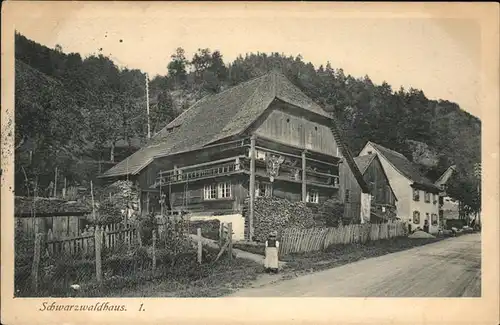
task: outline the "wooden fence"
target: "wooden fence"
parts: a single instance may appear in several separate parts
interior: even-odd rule
[[[95,252],[95,235],[97,230],[100,230],[102,247],[104,249],[112,249],[124,245],[131,246],[138,241],[136,228],[131,225],[112,224],[107,226],[98,227],[91,232],[82,234],[76,237],[60,239],[54,239],[51,231],[47,232],[46,245],[49,254],[61,254],[63,253],[71,255],[81,254],[85,256],[94,256]]]
[[[280,255],[283,256],[290,253],[307,252],[319,251],[325,249],[329,246],[335,244],[365,243],[369,241],[398,237],[406,235],[406,228],[403,222],[393,222],[395,223],[373,224],[357,224],[342,226],[334,228],[312,228],[306,229],[290,228],[286,228],[281,235],[280,250]]]

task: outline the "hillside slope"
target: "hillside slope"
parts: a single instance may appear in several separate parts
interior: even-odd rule
[[[367,75],[359,79],[345,73],[341,68],[334,68],[328,63],[317,68],[300,58],[276,53],[252,53],[241,56],[229,63],[223,63],[221,52],[202,49],[197,52],[191,61],[186,60],[182,48],[172,55],[172,62],[165,62],[171,73],[167,76],[156,76],[150,82],[151,125],[153,134],[191,105],[206,94],[215,93],[275,69],[279,70],[316,102],[327,110],[335,113],[341,124],[351,151],[356,153],[370,140],[398,151],[422,165],[422,170],[432,179],[436,179],[450,164],[457,164],[460,185],[475,188],[475,180],[472,174],[474,163],[481,161],[481,124],[480,120],[461,109],[457,104],[446,100],[429,100],[421,89],[402,89],[396,91],[388,84],[375,85]],[[73,139],[64,145],[74,146],[74,156],[82,155],[73,144],[85,140],[86,147],[98,153],[92,158],[105,161],[118,161],[117,152],[120,146],[127,147],[133,143],[137,146],[144,141],[146,135],[145,74],[137,69],[120,69],[108,58],[102,55],[92,56],[83,59],[76,53],[65,54],[61,48],[51,49],[16,34],[16,58],[55,81],[55,85],[47,86],[47,82],[36,76],[30,82],[22,81],[16,91],[16,108],[26,112],[35,109],[25,103],[34,102],[38,107],[59,106],[64,114],[49,118],[41,118],[37,123],[37,129],[50,129],[74,124],[75,119],[79,121],[76,126],[82,139]],[[47,102],[46,90],[61,86],[65,90],[56,102]],[[31,122],[20,119],[20,130],[16,137],[35,129]],[[38,173],[50,173],[53,167],[41,165],[36,167]],[[23,69],[16,70],[16,77],[23,81]],[[43,133],[45,141],[52,138],[48,133]]]

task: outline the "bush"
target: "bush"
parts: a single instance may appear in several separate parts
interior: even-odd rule
[[[116,203],[111,200],[107,199],[107,200],[102,201],[99,205],[97,209],[97,220],[93,223],[97,225],[106,225],[113,224],[121,222],[123,218],[122,219],[121,209]]]
[[[328,227],[337,227],[341,224],[344,211],[344,204],[336,199],[329,199],[319,206],[317,216],[316,214],[316,219]]]
[[[463,226],[467,225],[467,221],[462,219],[449,219],[447,220],[446,221],[446,229],[450,229],[453,227],[457,228],[458,229],[462,229],[463,227]]]
[[[201,228],[202,236],[213,240],[219,240],[220,221],[216,219],[212,220],[201,220],[191,221],[189,224],[189,230],[190,234],[196,234],[197,232],[197,228]]]

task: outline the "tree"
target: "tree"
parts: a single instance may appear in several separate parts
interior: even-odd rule
[[[157,99],[157,104],[152,107],[150,111],[150,120],[152,127],[152,132],[153,134],[158,132],[176,117],[175,109],[172,97],[167,89],[158,94]]]
[[[187,67],[189,63],[185,56],[185,52],[183,48],[178,47],[175,53],[171,55],[172,61],[167,65],[168,71],[168,75],[174,83],[174,88],[182,87],[185,83],[187,78]]]
[[[479,212],[481,208],[481,191],[480,184],[472,178],[467,174],[463,173],[463,171],[458,171],[449,181],[447,187],[447,194],[451,197],[461,202],[463,208],[463,212],[468,215],[468,214],[475,213]],[[466,217],[462,213],[461,218]]]
[[[223,58],[221,54],[218,50],[217,50],[212,53],[212,55],[211,62],[209,68],[208,66],[208,70],[212,72],[214,76],[218,80],[222,83],[226,81],[227,77],[227,68],[223,62]]]
[[[198,49],[197,53],[195,53],[191,62],[192,66],[193,64],[195,79],[195,83],[201,83],[203,79],[203,73],[204,73],[206,69],[210,67],[212,62],[212,58],[210,49],[206,48],[204,49]]]

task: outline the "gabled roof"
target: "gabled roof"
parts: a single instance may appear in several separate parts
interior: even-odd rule
[[[367,169],[373,161],[374,159],[378,159],[380,163],[380,161],[376,153],[366,154],[368,155],[358,156],[353,159],[356,163],[361,173],[364,175]],[[390,185],[390,189],[392,193],[397,201],[397,197],[392,187]],[[388,181],[388,177],[385,171],[382,166],[382,172]]]
[[[374,153],[366,155],[355,157],[354,159],[361,173],[364,174],[366,170],[376,156],[376,154],[372,154]]]
[[[431,190],[440,190],[434,183],[424,176],[422,174],[416,164],[408,160],[405,156],[400,153],[382,146],[373,142],[369,141],[366,145],[371,144],[375,150],[384,157],[405,177],[412,181],[417,185],[420,185],[428,188]]]
[[[101,177],[111,177],[137,174],[157,156],[167,156],[182,152],[199,149],[216,141],[242,133],[264,112],[274,99],[278,99],[323,117],[331,119],[331,116],[280,73],[273,71],[262,76],[240,84],[217,94],[205,97],[190,107],[158,133],[142,148],[104,173]]]
[[[446,184],[452,175],[456,170],[456,165],[453,165],[449,167],[448,168],[439,178],[434,184],[437,186],[440,186]]]

